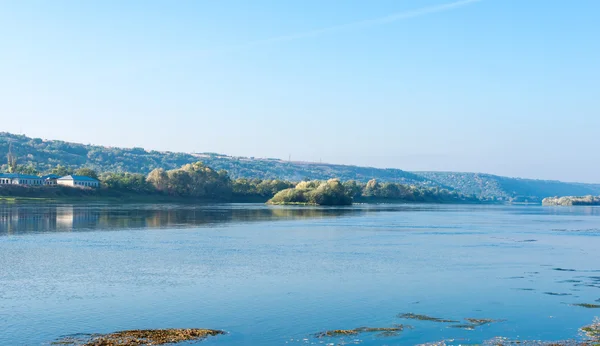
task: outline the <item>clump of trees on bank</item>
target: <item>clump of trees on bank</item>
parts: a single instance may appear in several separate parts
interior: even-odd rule
[[[347,181],[342,183],[337,179],[331,179],[325,182],[321,181],[304,181],[299,183],[293,188],[288,188],[277,193],[268,203],[273,204],[301,204],[324,205],[347,205],[357,202],[367,203],[372,202],[378,203],[393,202],[419,202],[423,203],[430,202],[446,203],[469,202],[480,202],[477,198],[463,196],[454,191],[450,191],[446,189],[419,187],[393,183],[380,183],[373,179],[365,184],[354,181]]]
[[[597,197],[589,195],[590,196],[577,196],[555,197],[551,197],[543,199],[542,204],[548,206],[568,206],[585,205],[589,206],[600,205],[600,196]]]
[[[238,178],[233,180],[225,170],[217,171],[200,162],[186,164],[177,169],[155,169],[147,175],[136,173],[122,173],[104,172],[100,174],[88,167],[71,170],[59,165],[48,171],[58,175],[74,174],[94,177],[101,181],[101,189],[81,191],[81,197],[95,196],[121,196],[134,195],[139,197],[160,196],[176,198],[230,202],[268,202],[272,204],[350,205],[354,202],[439,202],[446,203],[479,202],[476,198],[463,196],[454,191],[443,189],[393,183],[380,183],[374,179],[366,183],[362,183],[352,180],[344,182],[336,179],[293,182],[276,179],[271,180]],[[56,197],[77,195],[77,189],[68,191],[61,187],[44,187],[30,188],[13,187],[4,189],[0,194],[15,196],[21,194],[25,196]]]
[[[346,189],[338,179],[331,179],[325,182],[313,181],[308,182],[304,181],[299,183],[293,188],[289,188],[278,192],[273,198],[268,201],[269,204],[300,204],[323,205],[351,205],[353,200],[351,196],[347,193]]]

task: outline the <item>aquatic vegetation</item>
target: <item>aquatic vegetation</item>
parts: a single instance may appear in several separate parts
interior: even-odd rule
[[[469,324],[460,324],[458,325],[450,325],[449,328],[463,329],[466,330],[475,330],[476,326],[477,325]]]
[[[482,346],[506,346],[510,345],[527,346],[596,346],[592,344],[575,340],[550,341],[534,340],[511,340],[507,338],[502,337],[498,337],[493,339],[485,341]]]
[[[594,322],[590,325],[582,327],[580,330],[590,339],[595,342],[600,343],[600,319],[596,318]]]
[[[406,319],[411,319],[415,320],[426,321],[444,323],[458,323],[458,321],[439,318],[423,315],[411,313],[403,313],[405,314],[400,314],[396,317]]]
[[[503,337],[497,337],[483,342],[482,346],[507,346],[511,345],[518,346],[600,346],[600,319],[596,318],[594,322],[590,325],[579,328],[585,339],[575,339],[555,341],[533,340],[514,340]],[[461,328],[471,330],[470,325],[465,324],[465,325],[450,326],[454,328]],[[441,342],[425,344],[426,345],[445,346],[446,342],[442,340]],[[487,322],[492,321],[485,319],[478,320],[476,319],[466,319],[467,321],[480,322]]]
[[[396,336],[405,329],[412,327],[404,325],[396,325],[392,327],[361,327],[353,329],[346,329],[333,330],[316,333],[314,336],[317,338],[331,337],[350,336],[356,335],[364,333],[378,333],[377,336],[387,337]]]
[[[157,329],[155,330],[132,330],[122,331],[106,334],[80,334],[72,336],[68,336],[52,343],[54,345],[91,346],[131,346],[154,345],[161,345],[178,343],[188,341],[196,341],[204,339],[210,336],[223,335],[225,331],[206,329]]]
[[[502,322],[506,320],[483,319],[467,318],[464,319],[471,324],[476,326],[480,326],[492,323]]]
[[[482,326],[487,324],[505,321],[505,320],[483,319],[469,318],[465,318],[465,319],[468,323],[464,324],[452,325],[448,327],[453,328],[469,330],[475,330],[476,327]]]
[[[560,271],[573,272],[577,271],[575,269],[571,269],[559,268],[554,268],[551,270]]]
[[[600,307],[600,305],[587,303],[577,303],[575,304],[570,304],[573,306],[577,306],[587,308],[599,309]]]

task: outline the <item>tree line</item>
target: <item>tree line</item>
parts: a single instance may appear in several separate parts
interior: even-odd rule
[[[47,172],[61,176],[73,174],[92,177],[100,180],[102,189],[139,194],[157,194],[169,196],[220,201],[249,201],[264,202],[268,200],[275,204],[295,203],[325,205],[346,205],[354,202],[377,202],[394,201],[417,202],[477,202],[477,198],[464,196],[454,191],[444,189],[385,182],[381,183],[374,179],[366,183],[351,180],[342,182],[338,179],[321,180],[308,180],[297,182],[275,179],[250,179],[242,178],[232,179],[226,170],[215,170],[201,162],[195,162],[176,169],[166,170],[161,168],[152,170],[148,175],[137,173],[120,173],[108,172],[98,173],[94,170],[86,167],[75,170],[59,165]]]

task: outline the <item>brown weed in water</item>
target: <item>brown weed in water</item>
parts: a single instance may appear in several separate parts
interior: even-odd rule
[[[484,342],[483,346],[507,346],[511,345],[520,346],[600,346],[600,319],[596,318],[593,324],[579,328],[587,340],[573,340],[575,339],[568,340],[554,341],[532,340],[512,340],[502,337],[498,337]]]
[[[595,342],[600,343],[600,319],[596,318],[596,320],[590,325],[581,328],[581,331],[591,340]]]
[[[415,320],[426,321],[444,323],[457,323],[458,321],[439,318],[423,315],[411,313],[403,313],[405,314],[400,314],[396,317],[406,319],[411,319]]]
[[[475,326],[480,326],[492,323],[503,322],[504,320],[485,319],[465,318],[466,321]]]
[[[225,334],[225,331],[205,329],[158,329],[156,330],[132,330],[122,331],[106,334],[98,334],[69,336],[52,343],[54,345],[91,346],[130,346],[159,345],[172,344],[187,341],[195,341],[204,339],[208,337]]]
[[[470,324],[461,324],[457,325],[450,325],[449,328],[463,329],[466,330],[475,330],[476,325]]]
[[[361,327],[353,329],[343,329],[326,331],[317,333],[314,335],[316,338],[331,337],[347,336],[356,335],[364,333],[378,333],[379,336],[385,337],[396,336],[405,329],[411,326],[400,325],[396,325],[392,327]]]
[[[452,325],[448,327],[453,328],[469,330],[475,330],[476,327],[482,326],[487,324],[499,322],[503,322],[504,320],[485,319],[465,318],[465,319],[468,323],[466,324]]]
[[[552,341],[532,340],[512,340],[505,338],[499,337],[491,340],[488,340],[483,343],[484,346],[597,346],[592,342],[572,340]]]
[[[583,303],[577,303],[575,304],[570,304],[573,306],[577,306],[587,308],[593,309],[597,309],[600,308],[600,305],[595,304]]]

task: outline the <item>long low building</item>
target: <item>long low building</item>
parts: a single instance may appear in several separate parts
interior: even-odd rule
[[[57,179],[57,184],[60,185],[75,187],[92,187],[94,188],[99,187],[99,181],[96,179],[90,177],[84,176],[72,175],[61,177],[61,178]]]
[[[75,187],[85,187],[96,188],[100,186],[100,182],[96,179],[85,176],[72,175],[61,177],[52,174],[40,177],[40,176],[22,174],[18,173],[0,173],[0,185],[9,185],[32,186],[52,186],[59,185]]]
[[[18,185],[39,186],[44,185],[44,181],[41,177],[33,175],[29,175],[17,173],[0,173],[0,185]]]

